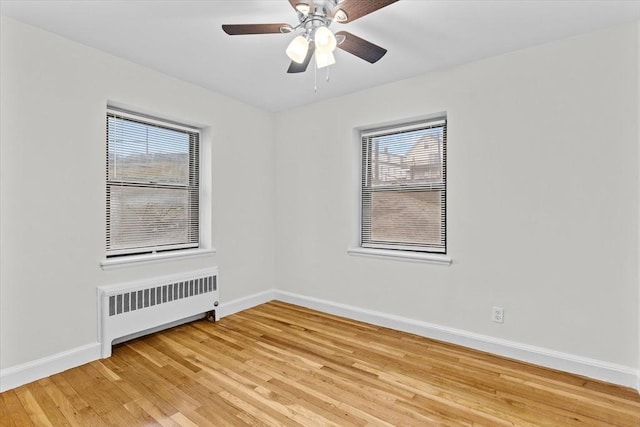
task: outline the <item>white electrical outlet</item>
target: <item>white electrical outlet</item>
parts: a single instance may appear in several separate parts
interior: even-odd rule
[[[493,308],[492,306],[492,320],[493,322],[502,323],[504,322],[504,309],[501,307],[494,306]]]

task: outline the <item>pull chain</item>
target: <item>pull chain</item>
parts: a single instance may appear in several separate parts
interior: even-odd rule
[[[317,94],[317,68],[314,63],[314,94]]]
[[[314,66],[314,94],[317,94],[318,91],[317,86],[317,77],[318,72],[317,70],[317,66]],[[330,68],[332,67],[326,67],[326,76],[325,78],[327,83],[331,82],[330,81]]]

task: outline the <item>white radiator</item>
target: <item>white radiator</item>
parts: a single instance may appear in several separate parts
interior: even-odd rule
[[[217,307],[219,300],[217,277],[219,272],[216,266],[208,269],[128,283],[98,287],[98,323],[102,358],[111,357],[112,340],[156,328],[193,316],[213,311],[215,320],[219,318]]]

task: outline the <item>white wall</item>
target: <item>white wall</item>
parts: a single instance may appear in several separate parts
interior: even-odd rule
[[[276,120],[277,287],[289,292],[620,365],[637,369],[639,360],[638,261],[639,178],[638,173],[638,28],[633,23],[496,57],[278,114]],[[446,266],[348,256],[347,248],[357,243],[358,151],[354,128],[442,112],[448,114],[448,248],[454,264]],[[505,308],[505,324],[490,322],[491,305]]]
[[[509,54],[274,115],[3,17],[0,38],[0,370],[97,342],[95,288],[100,285],[216,265],[220,266],[222,302],[234,301],[272,288],[631,367],[640,368],[640,296],[639,163],[640,42],[638,25],[631,24]],[[213,150],[213,244],[219,252],[211,257],[105,271],[98,264],[104,257],[104,111],[107,100],[211,127]],[[358,148],[354,128],[431,114],[446,111],[449,119],[449,249],[454,261],[450,267],[347,256],[346,250],[357,241]],[[492,304],[505,307],[505,324],[499,325],[488,320]]]
[[[1,18],[1,155],[0,368],[8,368],[97,342],[96,309],[96,286],[217,265],[220,269],[221,301],[229,301],[274,288],[274,212],[273,119],[272,115],[219,95],[9,19]],[[209,126],[212,136],[212,158],[213,242],[218,254],[203,258],[103,271],[99,262],[104,259],[105,213],[105,109],[108,100],[173,118]]]

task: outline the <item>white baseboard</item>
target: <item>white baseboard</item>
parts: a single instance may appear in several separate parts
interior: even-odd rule
[[[96,360],[100,358],[100,343],[96,342],[39,359],[12,367],[0,370],[0,393],[20,386],[81,365]]]
[[[221,318],[256,306],[276,299],[276,291],[272,289],[272,290],[265,291],[252,295],[234,300],[229,302],[221,303],[217,310],[220,311],[219,317]]]
[[[273,300],[278,300],[336,315],[455,344],[534,364],[580,375],[637,389],[640,393],[640,371],[629,367],[506,340],[500,339],[384,313],[273,289],[220,304],[220,318],[236,313]],[[101,358],[100,343],[93,343],[10,368],[0,370],[0,393],[19,386]]]
[[[29,362],[0,370],[0,393],[20,386],[102,358],[101,353],[101,344],[97,342],[79,347]],[[223,303],[216,309],[220,311],[218,318],[222,317],[265,303],[274,299],[274,291],[270,290],[232,301]],[[194,320],[201,316],[194,316],[136,334],[128,335],[126,339],[131,339],[184,323],[190,320]],[[125,339],[114,341],[121,342]]]
[[[640,370],[629,367],[520,343],[491,337],[470,332],[370,310],[282,291],[276,290],[274,294],[275,299],[332,314],[422,336],[479,350],[533,364],[563,371],[636,389],[640,392]]]

